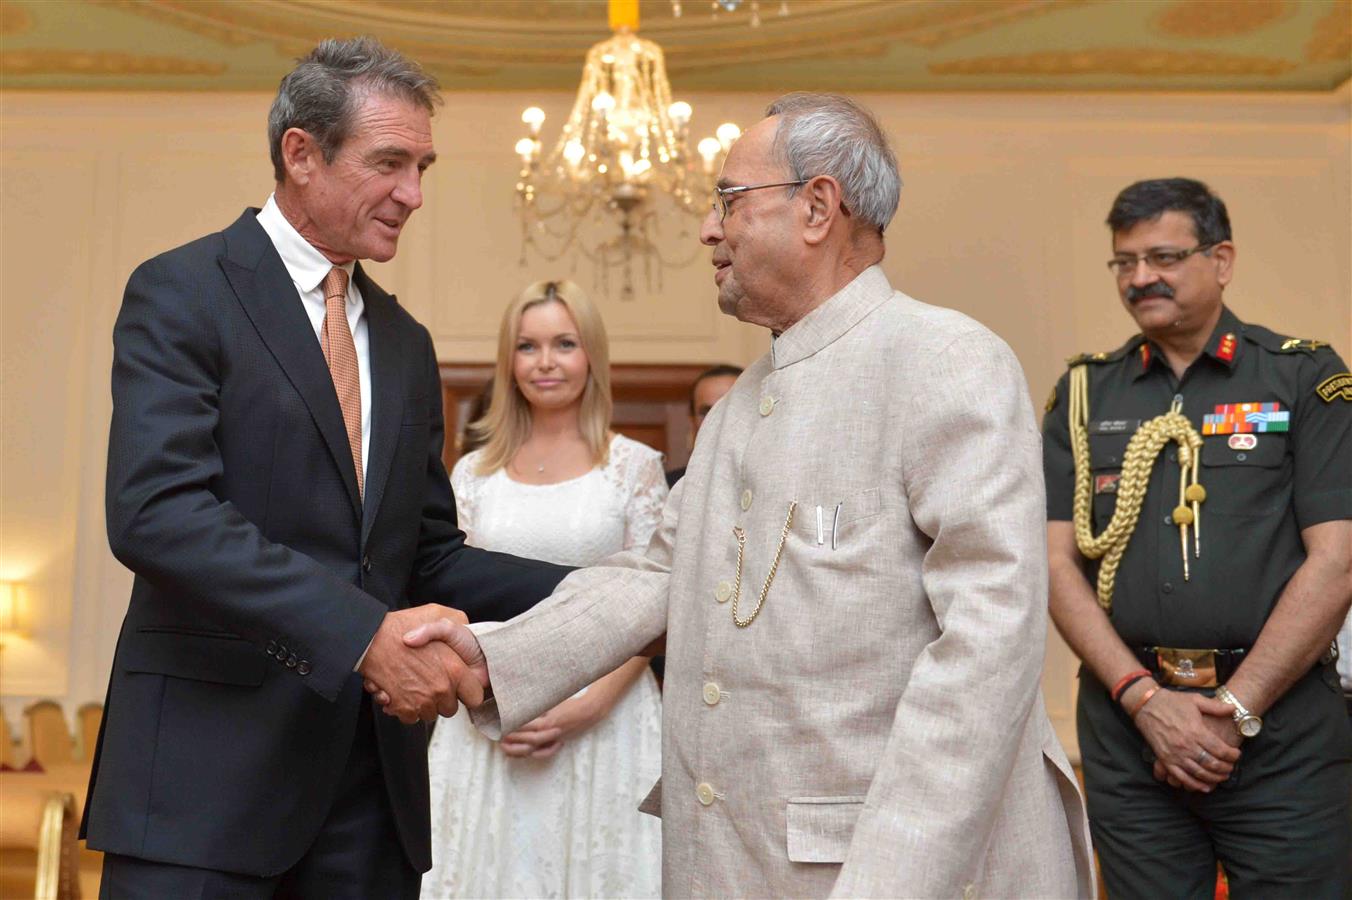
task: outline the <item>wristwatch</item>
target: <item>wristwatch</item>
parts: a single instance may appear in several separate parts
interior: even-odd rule
[[[1257,736],[1261,731],[1263,723],[1261,718],[1248,710],[1224,684],[1216,688],[1215,697],[1233,707],[1233,719],[1236,727],[1241,736],[1245,738],[1252,738]]]

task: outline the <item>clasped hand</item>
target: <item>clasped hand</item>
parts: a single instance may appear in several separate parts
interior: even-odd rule
[[[1188,790],[1206,793],[1229,778],[1241,754],[1239,747],[1242,740],[1233,724],[1232,709],[1229,705],[1199,693],[1159,690],[1135,717],[1136,726],[1149,743],[1156,757],[1153,773],[1157,779]]]
[[[461,701],[473,709],[482,703],[488,682],[486,663],[473,635],[465,626],[468,619],[458,610],[434,603],[386,614],[359,668],[366,689],[385,712],[406,724],[434,721],[437,716],[453,716]]]

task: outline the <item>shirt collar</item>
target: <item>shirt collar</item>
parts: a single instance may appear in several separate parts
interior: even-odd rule
[[[1202,352],[1228,368],[1232,372],[1242,351],[1241,333],[1244,327],[1239,319],[1226,307],[1222,306],[1221,315],[1213,332]]]
[[[839,291],[774,339],[771,348],[771,362],[775,369],[783,368],[814,354],[839,338],[882,303],[893,296],[894,292],[880,266],[875,265],[866,269]]]
[[[302,294],[308,294],[317,289],[335,265],[306,240],[292,225],[281,212],[273,193],[257,216],[258,222],[268,235],[281,258],[290,276]],[[355,267],[355,260],[338,267],[345,270],[349,277],[349,284]]]
[[[1240,339],[1245,325],[1224,305],[1220,317],[1201,354],[1207,356],[1224,366],[1228,373],[1233,371],[1243,350],[1243,343]],[[1148,339],[1143,339],[1132,354],[1136,360],[1133,379],[1140,379],[1158,365],[1167,365],[1162,351]]]

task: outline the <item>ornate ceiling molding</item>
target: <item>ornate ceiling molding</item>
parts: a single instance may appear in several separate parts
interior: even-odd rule
[[[1283,59],[1192,51],[1182,52],[1139,47],[1094,49],[1080,51],[1048,52],[963,59],[931,64],[930,70],[936,74],[953,75],[1013,75],[1056,76],[1097,74],[1157,77],[1208,75],[1223,76],[1277,76],[1297,69],[1297,64]]]
[[[30,29],[32,25],[32,18],[25,8],[9,3],[0,3],[0,34],[7,35],[13,35],[22,33]]]
[[[812,0],[789,0],[790,16],[777,15],[778,0],[760,0],[761,27],[750,27],[747,1],[733,14],[710,15],[709,0],[685,0],[683,17],[672,17],[670,0],[640,0],[643,34],[662,45],[676,88],[687,91],[728,90],[777,91],[797,86],[841,90],[1161,90],[1330,90],[1352,76],[1352,0]],[[573,90],[585,50],[608,33],[603,0],[78,0],[0,0],[0,31],[5,37],[7,88],[273,90],[280,75],[324,37],[371,34],[416,59],[441,79],[445,90]]]
[[[1292,15],[1297,8],[1287,0],[1249,0],[1225,4],[1223,9],[1213,0],[1178,0],[1167,6],[1152,18],[1152,25],[1156,31],[1169,36],[1193,39],[1214,39],[1249,34]]]
[[[1339,4],[1316,23],[1311,36],[1305,47],[1304,56],[1310,62],[1345,62],[1352,58],[1352,4]]]
[[[57,75],[162,75],[220,76],[227,69],[223,64],[168,56],[151,56],[114,52],[86,52],[57,49],[29,49],[8,51],[0,55],[0,72],[7,76],[28,75],[44,76]]]

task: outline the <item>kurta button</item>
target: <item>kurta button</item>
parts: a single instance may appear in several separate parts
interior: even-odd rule
[[[759,412],[762,417],[769,416],[772,412],[775,405],[775,399],[767,395],[760,400],[759,408]]]
[[[267,655],[271,656],[275,654],[277,649],[277,643],[274,641],[269,641],[266,647],[265,651]]]
[[[298,662],[298,658],[294,653],[288,656],[284,664],[289,668],[295,668]]]
[[[965,888],[963,894],[963,900],[974,900],[976,897],[976,888],[974,884],[968,884]]]
[[[706,705],[713,706],[718,705],[720,698],[720,691],[718,685],[713,682],[708,682],[703,687],[703,699]]]
[[[311,670],[311,667],[308,660],[301,660],[296,667],[297,674],[304,676],[309,674]]]
[[[278,644],[277,649],[274,655],[279,661],[284,660],[288,652],[286,647],[282,644]]]
[[[696,788],[696,795],[699,802],[705,806],[710,806],[714,801],[715,797],[713,787],[707,783],[699,783]]]
[[[361,567],[364,573],[370,574],[372,570],[372,564],[369,555],[364,555],[361,562]]]
[[[741,497],[741,507],[744,511],[749,510],[750,506],[752,505],[753,497],[752,491],[748,488],[743,490]]]
[[[1162,591],[1167,594],[1172,593],[1173,589],[1172,583],[1165,581],[1162,586]]]
[[[720,603],[726,602],[730,599],[732,592],[732,585],[727,581],[720,581],[716,587],[715,596],[716,600]]]

